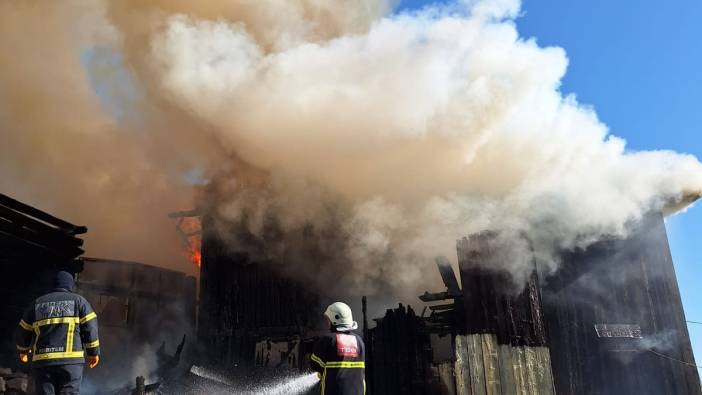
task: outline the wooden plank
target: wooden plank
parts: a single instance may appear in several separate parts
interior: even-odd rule
[[[36,247],[45,250],[54,255],[71,259],[79,256],[83,254],[83,250],[69,243],[65,243],[51,239],[38,238],[37,234],[29,230],[18,226],[12,223],[2,220],[0,223],[0,237],[8,237],[14,240],[17,240],[26,244],[28,248]]]
[[[525,388],[527,394],[532,395],[538,394],[537,375],[537,366],[538,364],[535,351],[529,347],[523,347],[524,363],[526,368],[526,372],[525,376],[526,380],[524,384]]]
[[[455,356],[456,360],[454,364],[456,395],[473,395],[471,380],[470,366],[468,350],[468,338],[464,335],[455,335]]]
[[[498,345],[498,354],[500,370],[500,377],[502,392],[504,395],[510,394],[523,395],[518,393],[514,373],[514,363],[512,347],[508,345]]]
[[[480,335],[467,335],[467,341],[468,359],[472,393],[474,395],[487,395],[485,379],[485,368],[483,360],[482,344]]]
[[[539,371],[539,394],[544,394],[548,395],[556,393],[556,388],[553,382],[553,370],[551,366],[551,351],[546,347],[535,347],[537,357],[539,361],[539,365],[541,368]]]
[[[83,240],[75,237],[61,229],[44,223],[0,205],[0,218],[4,219],[13,224],[18,228],[29,231],[33,235],[32,240],[47,240],[50,242],[55,242],[61,244],[66,244],[79,247],[83,245]]]
[[[47,213],[13,199],[6,195],[0,193],[0,205],[30,216],[47,223],[58,227],[74,235],[79,234],[87,233],[87,228],[83,226],[77,226],[68,222],[53,216]]]
[[[515,376],[515,389],[509,393],[513,393],[521,395],[550,395],[555,394],[549,351],[547,347],[516,347],[511,350],[514,364],[512,370]]]
[[[524,349],[521,347],[511,347],[512,359],[512,368],[513,376],[515,380],[515,394],[523,395],[527,395],[526,388],[526,367],[524,355]]]
[[[485,386],[487,395],[501,395],[501,387],[499,371],[500,370],[499,361],[497,350],[497,337],[494,335],[484,334],[480,336],[484,369],[485,371]]]
[[[457,395],[454,374],[454,366],[452,362],[445,362],[437,365],[437,368],[439,376],[441,395]]]

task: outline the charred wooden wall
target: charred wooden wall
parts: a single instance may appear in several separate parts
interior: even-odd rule
[[[499,344],[518,346],[547,346],[547,338],[542,308],[540,284],[535,265],[532,274],[528,277],[526,286],[522,289],[521,284],[517,284],[507,271],[498,269],[505,264],[494,260],[499,259],[496,254],[499,245],[493,244],[494,236],[489,233],[481,233],[458,241],[457,245],[460,274],[465,310],[466,334],[494,334]]]
[[[184,273],[140,263],[96,258],[83,258],[83,270],[78,276],[76,290],[89,301],[100,318],[99,323],[102,332],[113,334],[106,337],[105,344],[112,338],[122,337],[118,332],[125,332],[131,337],[147,342],[160,342],[168,337],[172,331],[188,330],[195,327],[196,310],[196,279]],[[184,332],[174,334],[176,339],[180,339]]]
[[[526,285],[517,284],[508,272],[501,269],[505,262],[500,262],[499,245],[493,233],[481,233],[458,241],[457,248],[463,298],[465,328],[458,330],[454,341],[456,360],[454,368],[456,380],[456,391],[457,395],[480,394],[507,394],[520,393],[553,394],[554,388],[545,319],[542,309],[541,288],[536,268],[527,279]]]
[[[544,292],[544,304],[549,331],[555,383],[558,394],[700,394],[700,382],[692,350],[663,220],[660,215],[651,215],[625,240],[604,242],[586,251],[575,252],[564,257],[563,267],[556,275],[548,279]],[[605,335],[614,337],[598,337],[595,325],[628,325],[632,328],[640,327],[640,339],[637,333],[617,333]]]
[[[457,247],[462,290],[448,281],[446,292],[423,295],[425,301],[455,300],[454,304],[435,306],[431,317],[417,317],[409,307],[391,310],[367,333],[368,363],[367,375],[370,394],[510,394],[514,393],[563,394],[700,394],[700,383],[693,356],[662,217],[650,215],[627,239],[602,242],[584,251],[564,254],[562,268],[555,274],[545,279],[535,266],[524,288],[515,288],[510,274],[499,269],[499,244],[493,244],[494,234],[481,234],[459,240]],[[256,342],[263,336],[289,336],[316,327],[318,300],[298,284],[281,276],[275,262],[258,262],[245,252],[236,253],[238,246],[225,245],[220,238],[208,234],[206,221],[202,263],[199,338],[220,361],[245,363],[253,360]],[[431,330],[452,336],[453,360],[433,361],[432,356]],[[625,325],[640,329],[640,336],[612,333],[598,336],[596,325]]]
[[[552,390],[559,394],[700,394],[700,382],[692,351],[663,221],[661,215],[650,215],[634,228],[626,239],[602,242],[588,249],[564,254],[562,268],[549,278],[539,278],[535,270],[521,294],[510,292],[509,274],[485,268],[499,267],[499,262],[490,262],[497,255],[489,234],[478,235],[459,241],[458,248],[465,313],[465,339],[461,334],[456,337],[456,361],[457,393],[461,393],[461,383],[468,383],[466,393],[475,393],[476,378],[482,392],[513,393],[515,383],[519,386],[518,371],[510,372],[503,368],[521,366],[519,370],[531,375],[532,368],[541,366],[552,372]],[[540,394],[547,390],[549,377],[535,375],[536,380],[542,382]],[[465,360],[468,368],[461,367],[461,360]],[[535,382],[530,379],[524,385]]]
[[[13,199],[0,193],[0,301],[0,339],[7,339],[0,344],[0,359],[7,366],[16,360],[13,336],[23,311],[31,301],[45,291],[49,274],[58,269],[67,270],[74,273],[81,270],[80,264],[73,261],[83,253],[81,247],[84,241],[76,236],[86,232],[87,228],[75,225]]]
[[[429,333],[422,318],[418,317],[411,308],[400,305],[397,309],[388,310],[383,318],[377,320],[377,325],[368,331],[366,342],[367,350],[367,382],[369,394],[386,395],[404,394],[421,395],[439,394],[439,378],[432,365],[433,359]]]
[[[200,282],[200,307],[198,329],[198,338],[208,349],[214,358],[227,364],[254,364],[256,343],[264,339],[285,339],[297,336],[302,340],[310,329],[317,327],[321,319],[317,296],[307,290],[300,284],[281,275],[280,262],[256,261],[246,251],[245,238],[231,237],[228,243],[223,241],[219,233],[215,232],[211,221],[206,217],[203,222],[202,260]],[[233,239],[243,243],[239,246],[230,244]]]

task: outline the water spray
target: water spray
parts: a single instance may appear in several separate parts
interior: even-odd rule
[[[236,383],[232,380],[220,374],[200,366],[194,366],[190,369],[190,373],[207,380],[227,387],[227,389],[215,391],[210,389],[220,395],[233,394],[242,395],[246,394],[269,395],[300,395],[305,394],[319,382],[319,378],[317,373],[309,373],[285,376],[273,382],[251,385]]]
[[[294,376],[286,379],[276,384],[272,384],[261,387],[255,392],[268,395],[299,394],[304,394],[319,382],[319,378],[316,372],[299,376]]]
[[[190,373],[191,373],[202,378],[217,382],[218,383],[229,386],[235,386],[235,383],[226,377],[222,375],[209,370],[203,367],[197,366],[191,366]]]

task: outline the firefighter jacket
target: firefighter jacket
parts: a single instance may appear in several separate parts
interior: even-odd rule
[[[320,395],[365,395],[365,346],[361,337],[351,332],[333,332],[325,335],[316,342],[311,359],[311,365],[314,370],[321,374]]]
[[[31,359],[33,367],[75,364],[81,364],[85,362],[84,355],[94,356],[100,353],[99,345],[97,317],[90,304],[81,296],[64,289],[56,289],[36,299],[25,312],[19,324],[17,348],[21,352],[31,352]]]

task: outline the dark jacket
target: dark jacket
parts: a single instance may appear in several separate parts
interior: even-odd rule
[[[38,298],[27,308],[19,325],[17,344],[18,351],[24,352],[31,351],[32,367],[38,367],[73,364],[81,364],[85,362],[84,355],[99,355],[99,346],[97,316],[88,302],[81,296],[64,289],[56,289]]]
[[[365,395],[365,346],[361,337],[352,332],[332,332],[325,335],[316,342],[311,359],[311,367],[323,376],[320,385],[322,395]]]

